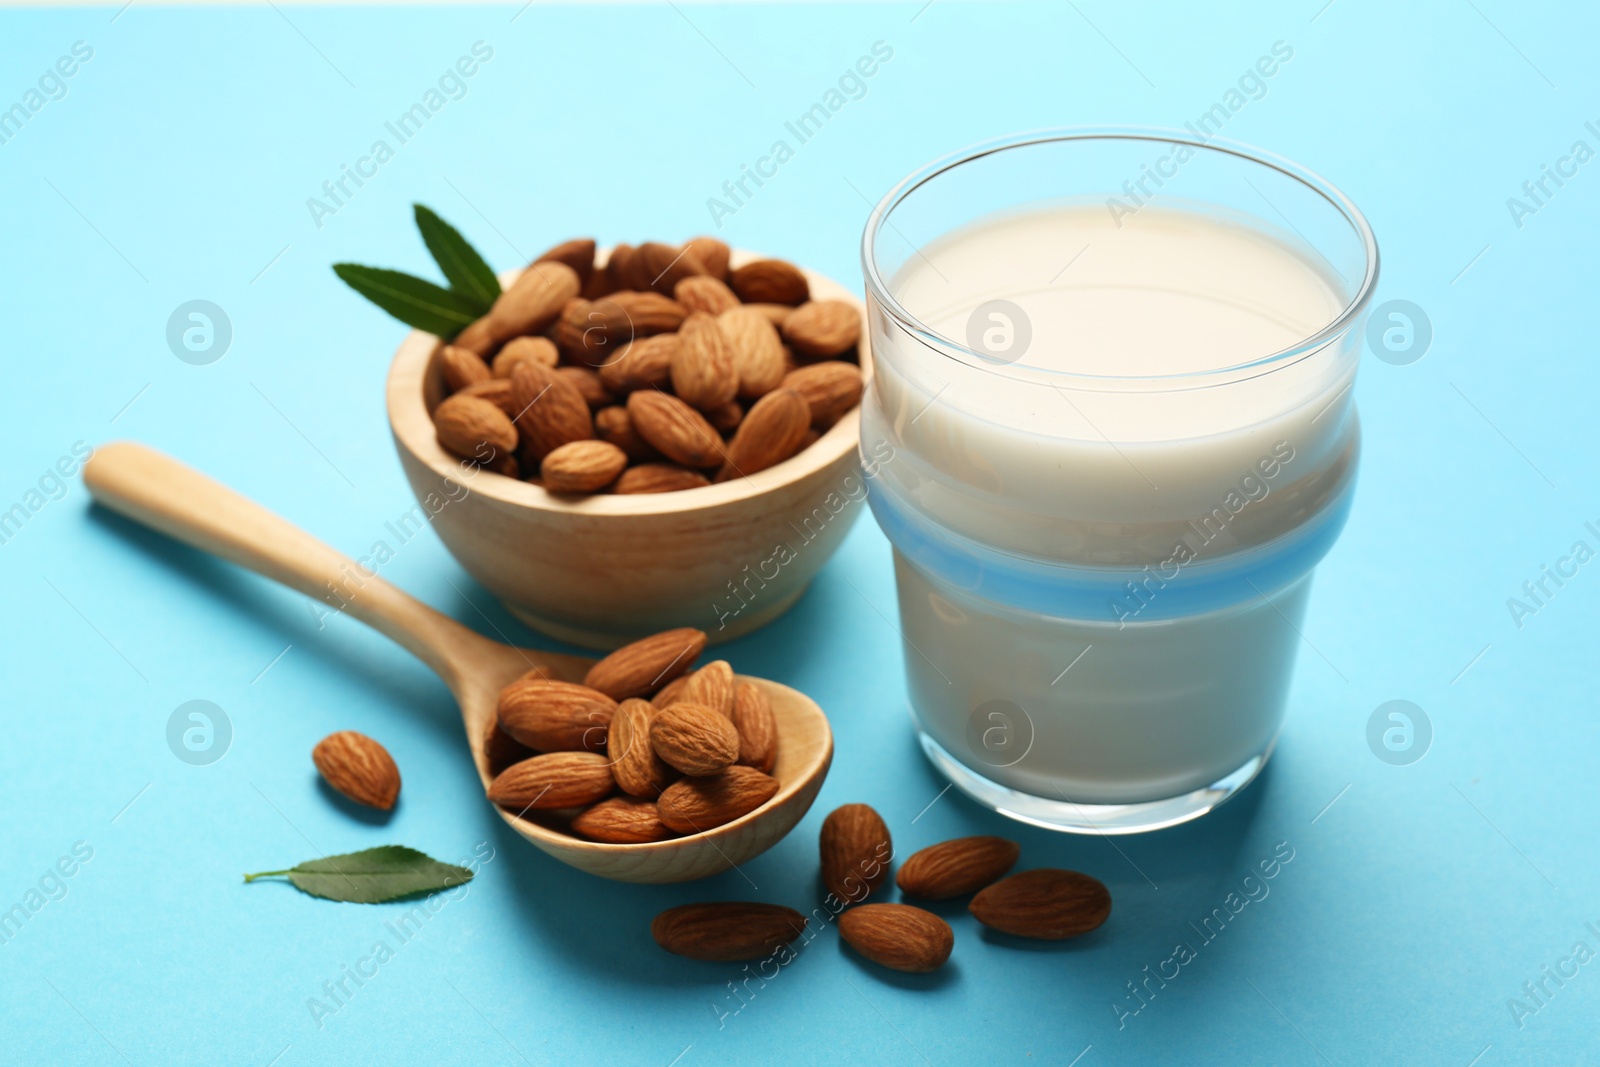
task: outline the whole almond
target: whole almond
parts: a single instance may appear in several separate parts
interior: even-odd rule
[[[803,934],[808,920],[799,912],[781,905],[735,902],[720,902],[681,905],[660,913],[651,924],[651,936],[665,950],[685,957],[712,962],[732,962],[763,959]]]
[[[838,919],[840,936],[861,955],[882,966],[905,973],[927,973],[938,969],[947,961],[953,947],[953,931],[945,920],[923,909],[903,904],[879,903],[862,905],[842,913]]]
[[[487,797],[495,804],[518,811],[555,809],[586,806],[602,800],[613,792],[615,785],[607,757],[591,752],[561,751],[535,756],[515,764],[492,780]]]
[[[727,244],[715,238],[706,235],[690,239],[684,246],[698,259],[704,268],[706,274],[716,279],[725,280],[728,273],[731,250]]]
[[[813,358],[831,358],[847,351],[858,344],[861,330],[861,314],[853,304],[840,300],[820,300],[805,303],[788,316],[782,327],[783,340],[802,356]]]
[[[640,338],[675,330],[681,325],[687,313],[683,307],[664,295],[653,292],[619,291],[595,301],[575,301],[562,308],[554,334],[557,344],[575,360],[593,367],[600,367],[613,360],[624,346]]]
[[[597,437],[621,449],[630,461],[646,463],[660,459],[659,453],[634,430],[631,418],[623,405],[614,405],[597,410],[594,415],[594,426]]]
[[[509,380],[516,363],[524,361],[530,361],[542,366],[554,368],[559,361],[559,352],[553,341],[543,336],[524,336],[514,338],[507,342],[494,357],[492,372],[495,377]]]
[[[853,803],[836,808],[824,821],[820,835],[821,873],[825,887],[843,903],[858,903],[865,898],[887,878],[893,848],[889,830],[879,814],[867,804]]]
[[[739,682],[735,688],[732,721],[739,734],[740,744],[738,763],[771,774],[776,762],[778,747],[777,723],[768,698],[764,690],[753,682]]]
[[[617,703],[603,692],[569,682],[536,679],[524,682],[513,682],[500,692],[497,707],[497,717],[503,728],[517,741],[535,750],[543,752],[586,750],[598,753],[607,751],[607,727],[616,713]]]
[[[653,389],[635,391],[628,396],[627,408],[635,429],[644,439],[669,459],[688,467],[707,468],[723,464],[725,457],[722,438],[705,418],[682,400]]]
[[[607,390],[618,396],[643,388],[663,388],[669,383],[671,363],[679,347],[679,336],[673,332],[633,340],[617,351],[611,360],[602,364],[598,369],[601,381]]]
[[[617,244],[609,253],[604,271],[612,291],[627,290],[637,288],[633,283],[633,262],[636,256],[636,251],[633,246],[626,244]]]
[[[1034,939],[1059,940],[1077,936],[1098,928],[1109,916],[1112,904],[1109,892],[1101,882],[1082,873],[1055,869],[1037,869],[1021,872],[991,885],[979,892],[969,904],[969,912],[985,925],[1006,933]]]
[[[679,695],[679,699],[700,705],[715,711],[731,720],[735,695],[735,676],[730,664],[725,660],[716,660],[705,665],[689,675]]]
[[[656,242],[647,242],[639,247],[638,253],[644,274],[648,276],[648,288],[667,296],[673,295],[676,285],[685,278],[706,273],[706,269],[692,250],[686,247],[678,248]]]
[[[534,263],[562,262],[574,270],[580,281],[580,286],[587,284],[594,270],[596,242],[589,238],[579,238],[565,241],[553,247],[535,259]]]
[[[502,410],[509,418],[514,416],[517,410],[511,385],[508,379],[492,377],[468,385],[462,388],[457,395],[474,397],[489,401]]]
[[[609,295],[621,288],[615,283],[608,270],[596,266],[579,294],[581,298],[588,301],[593,301]]]
[[[647,494],[680,491],[711,485],[710,481],[698,472],[669,463],[644,463],[625,470],[614,486],[613,493],[620,495]]]
[[[681,699],[669,707],[657,711],[650,722],[650,742],[657,755],[670,766],[688,776],[706,777],[719,774],[737,762],[740,748],[740,738],[730,719],[716,710]]]
[[[653,706],[659,709],[669,706],[680,697],[688,681],[689,675],[685,675],[676,679],[665,686],[650,698]]]
[[[563,494],[586,494],[599,492],[616,480],[628,464],[628,456],[618,446],[599,440],[573,441],[554,449],[544,457],[539,471],[544,488],[549,492]]]
[[[656,842],[672,837],[674,833],[661,822],[654,802],[614,796],[589,808],[572,821],[571,828],[580,835],[604,843],[629,844]]]
[[[607,754],[611,761],[612,773],[619,787],[630,796],[654,799],[678,776],[656,753],[651,744],[649,731],[656,709],[649,702],[631,697],[620,704],[610,723]]]
[[[592,368],[581,366],[556,367],[556,375],[572,384],[583,398],[592,411],[616,403],[616,398],[608,391],[599,375]]]
[[[577,273],[564,263],[549,262],[532,264],[495,301],[488,314],[477,322],[488,324],[480,329],[476,322],[456,338],[456,345],[469,348],[482,357],[514,337],[538,333],[554,322],[566,301],[576,297],[581,287]]]
[[[812,425],[826,429],[859,403],[863,392],[863,380],[859,368],[853,364],[841,361],[825,361],[794,369],[782,379],[782,388],[795,390],[805,399],[810,410]]]
[[[803,273],[789,262],[775,259],[766,259],[751,262],[732,270],[727,281],[732,289],[745,303],[773,303],[794,306],[802,305],[809,297],[809,285]]]
[[[726,449],[726,461],[715,480],[719,482],[764,470],[789,458],[799,451],[811,422],[810,409],[803,397],[796,390],[780,388],[762,397],[747,413]]]
[[[1014,865],[1020,854],[1020,844],[997,836],[973,836],[946,841],[920,850],[906,860],[897,872],[896,882],[903,893],[932,900],[942,900],[973,893],[998,880]]]
[[[662,820],[670,829],[687,834],[702,832],[733,821],[755,810],[775,796],[781,786],[777,780],[753,768],[735,765],[718,775],[707,777],[684,777],[666,788],[656,804]]]
[[[485,759],[491,778],[497,776],[513,764],[532,757],[536,752],[512,738],[500,725],[497,718],[492,718],[485,733],[484,746]]]
[[[585,677],[585,685],[616,700],[647,696],[673,680],[687,673],[708,642],[704,631],[687,627],[661,632],[638,640],[615,650],[591,666]]]
[[[313,749],[313,761],[324,779],[338,792],[357,803],[387,811],[393,808],[401,788],[400,774],[394,760],[382,745],[366,735],[353,731],[341,731],[324,737]]]
[[[470,350],[452,345],[445,345],[440,348],[437,357],[441,376],[447,389],[451,392],[456,392],[471,384],[491,378],[492,373],[482,357]]]
[[[700,312],[716,315],[740,305],[738,297],[718,278],[704,273],[683,278],[676,283],[672,296],[691,313]]]
[[[747,399],[761,396],[778,386],[785,374],[783,347],[778,331],[766,316],[755,308],[737,307],[719,314],[717,321],[732,354],[734,368],[738,378],[738,395]]]
[[[457,393],[443,400],[434,411],[433,418],[438,440],[445,449],[463,458],[487,462],[497,457],[510,455],[516,450],[519,438],[518,431],[504,411],[489,400]]]
[[[528,362],[517,364],[512,373],[513,398],[518,407],[516,424],[525,448],[521,456],[536,465],[554,449],[572,441],[592,439],[593,426],[589,406],[576,387],[548,368]]]
[[[732,353],[716,318],[699,311],[687,316],[678,332],[679,346],[671,361],[671,379],[674,391],[679,398],[702,411],[711,411],[733,401],[740,387]]]

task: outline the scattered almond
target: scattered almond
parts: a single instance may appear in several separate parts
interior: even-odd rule
[[[904,861],[897,873],[896,882],[901,891],[909,895],[935,900],[947,899],[973,893],[998,880],[1015,864],[1020,854],[1020,844],[996,836],[972,836],[943,842],[920,850]]]
[[[805,303],[809,296],[809,285],[803,273],[789,262],[775,259],[765,259],[751,262],[733,270],[727,279],[730,287],[745,303],[772,303],[795,306]]]
[[[867,804],[853,803],[836,808],[824,821],[820,835],[821,871],[825,887],[843,903],[858,903],[865,898],[887,878],[893,851],[889,830],[880,815]]]
[[[584,685],[615,700],[646,696],[689,671],[695,660],[707,645],[707,635],[698,629],[680,628],[655,634],[616,649],[591,667],[585,677]]]
[[[670,828],[682,833],[698,833],[729,823],[755,810],[775,796],[780,787],[777,780],[752,768],[734,765],[720,774],[709,777],[686,777],[665,788],[657,803],[662,821]]]
[[[983,924],[1000,931],[1027,938],[1057,940],[1078,936],[1102,925],[1110,915],[1112,901],[1108,889],[1098,880],[1078,872],[1053,869],[1035,869],[1013,875],[982,890],[970,902],[968,911]]]
[[[590,752],[562,751],[535,756],[515,764],[503,772],[491,782],[487,797],[495,804],[518,811],[559,809],[590,805],[608,796],[616,788],[606,756]]]
[[[779,905],[735,902],[720,902],[682,905],[660,913],[651,924],[651,935],[660,946],[670,952],[693,959],[716,962],[730,962],[763,959],[801,935],[806,928],[807,918],[799,912]]]
[[[500,724],[515,740],[537,751],[549,752],[585,749],[597,753],[606,751],[608,727],[616,711],[616,702],[602,692],[569,682],[536,679],[524,682],[514,682],[501,691],[496,713]]]
[[[601,801],[574,818],[570,827],[582,836],[604,843],[633,844],[661,841],[673,836],[673,832],[661,822],[654,801],[621,797],[615,797]]]
[[[866,959],[893,970],[910,973],[927,973],[938,969],[947,961],[953,947],[953,931],[945,920],[923,909],[903,904],[880,903],[862,905],[844,912],[838,918],[840,936]]]
[[[771,774],[776,762],[777,752],[777,722],[764,689],[752,682],[740,682],[735,686],[732,720],[740,738],[740,746],[738,763]]]
[[[717,711],[689,701],[686,697],[655,713],[651,720],[649,732],[650,742],[657,755],[670,766],[687,775],[701,777],[716,775],[737,763],[740,749],[740,737],[729,718]]]
[[[540,472],[544,487],[551,493],[580,494],[595,493],[614,482],[628,464],[628,457],[618,446],[599,440],[581,440],[562,445],[546,455],[541,464]]]
[[[393,808],[401,788],[400,774],[394,760],[383,746],[368,736],[354,731],[340,731],[324,738],[314,747],[312,755],[314,764],[331,787],[352,801],[386,811]]]

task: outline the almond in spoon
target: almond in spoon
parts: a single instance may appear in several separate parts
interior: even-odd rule
[[[735,764],[739,756],[740,738],[729,717],[704,706],[681,699],[669,707],[658,711],[650,722],[650,742],[655,751],[666,763],[687,775],[704,777],[718,774]]]
[[[780,785],[777,780],[752,768],[735,765],[714,777],[686,777],[666,787],[657,803],[662,821],[671,829],[687,834],[702,832],[733,821],[755,810],[779,792]]]
[[[692,628],[680,628],[651,635],[617,649],[593,665],[585,676],[585,685],[606,694],[615,700],[647,696],[687,672],[706,645],[708,636],[702,631]]]

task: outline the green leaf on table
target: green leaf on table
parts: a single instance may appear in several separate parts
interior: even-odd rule
[[[480,316],[487,312],[502,290],[494,272],[468,241],[453,227],[424,205],[414,204],[415,220],[427,247],[448,281],[452,291],[472,301]]]
[[[289,869],[244,875],[246,883],[270,876],[286,876],[291,883],[307,894],[337,901],[365,903],[379,903],[454,887],[470,882],[474,873],[466,868],[440,862],[419,851],[403,846],[389,845],[310,861]]]
[[[402,322],[447,340],[452,338],[463,328],[480,317],[475,304],[459,294],[422,279],[398,271],[339,262],[332,267],[337,275],[359,293]]]

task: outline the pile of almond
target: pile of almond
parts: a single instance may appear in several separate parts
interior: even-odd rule
[[[447,396],[432,413],[438,438],[445,450],[506,476],[532,481],[557,494],[654,493],[699,487],[765,470],[803,450],[860,401],[863,386],[857,349],[862,323],[855,305],[840,300],[812,300],[805,274],[785,261],[765,258],[730,270],[728,245],[702,236],[676,247],[654,242],[616,246],[603,267],[596,264],[593,239],[568,240],[540,256],[492,306],[436,355]]]
[[[778,755],[777,723],[765,692],[755,683],[737,681],[729,664],[721,659],[690,671],[708,641],[705,632],[685,627],[660,633],[623,647],[593,665],[582,684],[559,681],[542,668],[535,668],[503,688],[485,746],[492,773],[489,800],[520,815],[530,812],[555,813],[574,834],[602,843],[637,844],[697,833],[728,823],[762,806],[780,790],[771,774]]]
[[[1112,901],[1106,886],[1088,875],[1059,869],[1034,869],[1005,877],[1021,854],[1018,843],[990,835],[949,840],[920,850],[903,863],[895,881],[903,895],[934,902],[974,894],[967,910],[984,926],[1018,937],[1053,940],[1075,937],[1100,927],[1110,915]],[[829,894],[824,922],[837,915],[841,937],[860,955],[882,966],[911,974],[936,971],[952,954],[954,931],[943,918],[926,909],[903,903],[861,903],[887,879],[893,851],[888,825],[866,804],[847,804],[825,818],[820,837],[821,875]],[[764,959],[804,934],[809,917],[784,906],[746,902],[686,904],[661,913],[652,924],[652,936],[666,950],[696,959],[722,961]]]

